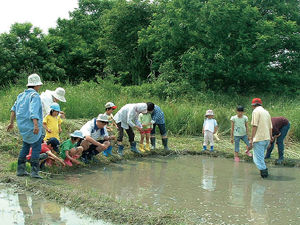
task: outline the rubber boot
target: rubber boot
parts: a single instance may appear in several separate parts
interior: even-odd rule
[[[122,156],[123,156],[123,152],[124,146],[122,145],[118,145],[118,150],[117,150],[119,155]]]
[[[210,151],[213,151],[214,150],[214,146],[211,146]]]
[[[283,151],[284,153],[284,150],[278,150],[279,158],[276,162],[276,164],[281,164],[284,158],[283,153],[284,155]]]
[[[139,154],[141,153],[136,147],[136,142],[132,142],[131,144],[130,142],[131,147],[131,151]]]
[[[31,177],[34,178],[42,179],[44,178],[40,176],[39,173],[39,159],[36,159],[32,160],[31,158]]]
[[[169,151],[170,151],[170,150],[168,146],[168,138],[163,138],[162,141],[164,148],[164,150]]]
[[[113,156],[112,151],[113,147],[111,146],[110,145],[107,149],[107,153],[112,156]]]
[[[87,158],[87,153],[86,152],[82,152],[82,157],[81,155],[80,160],[86,164],[90,163],[89,162],[89,160]]]
[[[207,146],[203,146],[203,147],[202,151],[206,151],[207,150]]]
[[[108,148],[102,152],[105,157],[108,157]]]
[[[156,138],[157,137],[150,137],[151,145],[151,150],[155,150]]]
[[[18,160],[17,172],[17,176],[30,176],[30,175],[26,170],[26,161],[27,161],[26,157],[19,157]]]
[[[145,152],[144,145],[142,144],[141,143],[139,149],[141,152]]]
[[[146,143],[146,149],[145,147],[146,151],[150,151],[149,144],[150,143]]]
[[[268,168],[264,169],[266,170],[260,170],[261,177],[263,178],[267,178],[268,176]]]
[[[65,158],[64,161],[65,164],[69,166],[73,166],[73,165],[70,160],[71,159]]]

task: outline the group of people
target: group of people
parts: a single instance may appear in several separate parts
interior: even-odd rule
[[[10,122],[7,126],[7,130],[13,129],[16,116],[19,130],[23,140],[23,145],[18,158],[17,176],[30,176],[34,178],[42,178],[39,174],[39,169],[43,168],[45,164],[50,165],[59,163],[63,166],[76,164],[80,164],[80,160],[85,163],[98,160],[94,157],[101,152],[106,156],[113,155],[112,151],[115,140],[118,144],[117,153],[123,157],[124,147],[123,143],[124,131],[126,131],[130,144],[130,150],[135,153],[140,153],[155,149],[156,143],[155,130],[158,125],[162,139],[163,149],[169,151],[164,114],[160,107],[151,102],[145,103],[126,104],[113,116],[113,111],[118,107],[112,102],[106,102],[105,107],[105,112],[92,119],[82,126],[80,130],[77,130],[70,134],[70,139],[60,143],[60,138],[62,118],[66,118],[58,103],[59,101],[66,102],[64,88],[58,88],[54,91],[47,90],[40,95],[38,93],[43,84],[38,74],[33,74],[28,77],[27,89],[19,95],[11,109]],[[237,115],[231,117],[231,142],[235,143],[234,160],[239,163],[240,140],[244,141],[247,147],[245,153],[252,158],[250,151],[253,147],[253,159],[263,178],[268,177],[268,171],[264,159],[270,158],[276,138],[278,146],[279,158],[276,163],[282,163],[284,156],[284,140],[290,127],[288,119],[281,117],[275,117],[271,118],[269,112],[263,108],[261,99],[255,97],[252,101],[253,110],[251,123],[253,131],[249,137],[248,117],[244,115],[244,106],[237,106]],[[204,141],[202,151],[206,151],[208,143],[210,143],[210,151],[214,151],[214,135],[219,127],[214,117],[213,110],[207,110],[203,126]],[[137,148],[133,127],[141,133],[139,148]],[[31,162],[31,175],[26,170],[26,161]],[[117,139],[115,135],[116,129],[118,133]],[[144,141],[146,137],[146,145],[144,149]]]
[[[249,136],[248,121],[248,117],[244,115],[244,106],[238,106],[236,110],[237,111],[237,115],[231,117],[231,142],[235,143],[234,156],[235,162],[239,162],[240,140],[243,140],[246,145],[246,149],[245,153],[250,157],[252,157],[250,151],[253,147],[253,160],[260,172],[262,178],[268,178],[268,168],[266,167],[265,160],[270,158],[276,141],[278,148],[278,153],[279,157],[276,163],[281,164],[284,158],[284,140],[290,128],[290,123],[288,119],[283,117],[271,117],[268,111],[262,107],[262,102],[260,98],[254,98],[252,101],[252,108],[253,108],[251,125],[252,129],[251,136]],[[213,151],[214,145],[213,134],[216,133],[218,126],[217,122],[214,118],[214,114],[212,110],[207,110],[205,115],[206,119],[204,120],[203,129],[204,136],[203,151],[207,150],[207,145],[210,141],[210,151]]]
[[[112,151],[114,142],[116,139],[118,147],[117,151],[120,156],[124,155],[124,150],[123,139],[125,130],[128,135],[131,151],[135,153],[139,153],[155,149],[156,144],[155,129],[158,125],[162,139],[164,150],[170,151],[165,123],[164,114],[160,107],[151,102],[145,103],[127,104],[120,109],[114,116],[112,112],[117,108],[111,101],[105,104],[105,112],[92,119],[82,126],[80,130],[77,130],[70,134],[70,139],[60,143],[59,135],[62,130],[61,125],[62,121],[61,118],[66,118],[58,103],[59,101],[66,102],[64,88],[58,88],[54,91],[47,90],[39,95],[38,92],[43,84],[38,74],[31,74],[28,78],[27,89],[18,95],[17,99],[11,109],[10,123],[6,126],[8,131],[14,127],[14,120],[16,117],[19,130],[23,140],[23,145],[18,158],[17,176],[30,176],[34,178],[42,178],[39,174],[39,170],[45,166],[59,163],[63,166],[76,164],[80,164],[79,158],[84,163],[98,160],[94,157],[101,152],[104,156],[113,155]],[[141,134],[139,149],[137,148],[133,128],[136,128]],[[31,173],[26,172],[26,163],[28,160],[31,164]],[[114,127],[118,133],[118,139],[114,134]],[[146,136],[146,147],[145,150],[143,142]]]

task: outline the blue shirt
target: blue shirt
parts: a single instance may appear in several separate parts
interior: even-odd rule
[[[152,116],[152,120],[157,124],[165,124],[165,120],[163,111],[161,110],[159,106],[155,105],[154,109],[151,115]]]
[[[14,111],[16,115],[16,118],[19,130],[24,142],[31,144],[37,142],[41,136],[42,132],[42,123],[43,119],[42,114],[42,107],[41,100],[38,93],[33,89],[29,88],[19,95],[12,108],[11,107],[11,111]],[[33,133],[34,127],[33,119],[38,119],[39,134],[35,134]]]

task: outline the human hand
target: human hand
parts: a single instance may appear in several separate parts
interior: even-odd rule
[[[65,119],[66,117],[64,112],[62,111],[59,112],[61,118]]]
[[[13,123],[9,123],[6,127],[7,132],[8,131],[14,128],[14,127]]]
[[[49,133],[53,132],[51,130],[51,129],[46,128],[48,129],[45,130]]]
[[[38,126],[34,126],[33,134],[34,132],[34,134],[38,134],[39,132],[39,127]]]

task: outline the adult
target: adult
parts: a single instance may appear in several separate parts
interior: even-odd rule
[[[94,162],[98,162],[97,161],[94,157],[95,156],[99,153],[107,149],[108,148],[112,148],[109,141],[111,140],[115,140],[115,136],[109,136],[108,131],[107,133],[106,125],[109,123],[108,118],[106,114],[99,114],[97,118],[94,118],[81,127],[80,131],[81,131],[84,138],[85,139],[77,144],[83,146],[84,150],[82,153],[81,159],[84,163],[88,163],[90,159],[94,161]]]
[[[267,149],[270,142],[271,137],[272,133],[272,125],[271,118],[269,112],[262,107],[262,102],[260,98],[254,98],[252,101],[252,106],[253,108],[251,126],[252,124],[252,132],[251,136],[250,141],[251,146],[253,146],[253,160],[260,172],[262,178],[267,178],[268,176],[268,170],[265,163],[264,156],[265,150]]]
[[[277,139],[276,143],[278,147],[278,152],[279,158],[276,162],[276,164],[281,164],[284,158],[284,140],[290,128],[290,123],[288,119],[283,117],[272,117],[271,119],[273,128],[272,131],[272,135],[269,147],[265,156],[265,159],[267,159],[271,157],[272,150],[274,149],[275,139]]]
[[[153,111],[154,109],[154,105],[151,101],[147,103],[143,103],[127,104],[124,106],[115,114],[114,119],[118,127],[118,136],[117,140],[118,146],[118,154],[122,156],[123,156],[123,153],[124,145],[122,144],[124,135],[124,129],[127,133],[129,138],[129,140],[131,147],[131,151],[136,153],[140,153],[140,152],[136,147],[136,143],[134,140],[135,134],[134,136],[133,128],[135,128],[139,130],[139,131],[143,131],[143,128],[141,124],[138,119],[140,113],[149,113]]]
[[[43,118],[49,113],[51,109],[50,107],[52,103],[58,103],[59,101],[64,102],[66,102],[65,95],[65,91],[63,88],[59,87],[54,91],[46,90],[46,91],[41,93],[40,97],[42,102],[43,112]],[[65,119],[65,115],[63,111],[60,111],[59,114],[61,118]]]
[[[156,131],[155,132],[156,124],[158,127],[161,135],[162,141],[162,143],[164,147],[164,150],[170,150],[168,146],[168,140],[165,122],[165,119],[163,111],[161,110],[159,106],[155,105],[154,108],[153,112],[151,114],[153,126],[153,128],[151,131],[150,137],[151,145],[152,145],[151,149],[155,149],[156,143],[156,139],[155,135]]]
[[[17,170],[17,176],[27,176],[31,175],[32,178],[42,178],[39,174],[39,155],[41,150],[42,136],[42,123],[43,119],[42,114],[42,105],[40,97],[38,93],[42,83],[39,75],[35,74],[31,74],[28,78],[27,89],[22,93],[18,95],[17,99],[11,109],[10,123],[7,126],[7,131],[14,128],[14,118],[16,117],[18,128],[23,140],[23,145],[21,150],[19,154]],[[32,154],[30,162],[31,164],[31,174],[27,173],[26,168],[26,157],[29,152],[31,146],[32,148]]]

